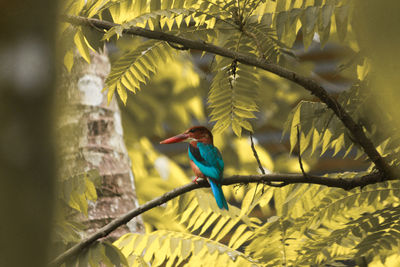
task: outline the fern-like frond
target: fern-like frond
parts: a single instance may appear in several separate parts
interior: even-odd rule
[[[152,31],[157,27],[163,28],[166,24],[171,31],[173,24],[179,29],[183,21],[189,26],[189,24],[195,11],[194,9],[168,9],[166,10],[156,10],[152,12],[146,13],[136,17],[129,21],[125,22],[118,26],[113,27],[104,34],[103,40],[108,40],[115,35],[122,36],[123,30],[128,29],[134,26],[144,27],[148,26]]]
[[[166,266],[176,266],[185,261],[187,266],[209,266],[212,264],[219,266],[241,266],[245,265],[252,266],[257,266],[258,262],[250,257],[240,252],[213,240],[186,233],[161,230],[142,235],[130,233],[123,236],[114,243],[128,259],[137,255],[142,256],[143,260],[153,266],[159,266],[162,264]]]
[[[234,206],[230,206],[228,211],[221,211],[216,204],[212,194],[204,190],[196,190],[196,192],[183,195],[176,200],[172,201],[170,212],[174,214],[177,220],[186,227],[189,231],[197,233],[200,235],[209,234],[209,238],[216,241],[220,241],[224,238],[229,238],[229,247],[236,249],[243,245],[253,234],[252,229],[256,227],[261,222],[256,218],[252,218],[242,213],[241,210]]]
[[[279,207],[280,211],[285,217],[271,217],[265,224],[256,228],[250,243],[245,250],[246,254],[269,265],[304,266],[321,263],[333,263],[337,261],[367,255],[378,255],[381,249],[393,249],[396,245],[397,240],[392,236],[397,236],[399,219],[397,207],[394,211],[391,203],[399,200],[400,184],[397,180],[389,183],[384,183],[366,186],[362,190],[357,189],[347,192],[343,190],[333,189],[310,191],[302,187],[292,188],[296,193],[284,192],[281,196],[273,194],[276,206],[288,204],[292,199],[302,201],[305,194],[312,198],[315,204],[309,211],[294,219],[290,217],[295,208],[285,212],[285,207]],[[372,240],[376,240],[377,244],[372,244]],[[397,231],[393,235],[392,231]]]
[[[326,105],[320,102],[301,101],[291,112],[285,124],[283,135],[289,132],[290,139],[291,151],[300,143],[300,155],[308,149],[310,156],[318,151],[322,155],[330,148],[334,150],[333,155],[336,155],[339,151],[344,150],[345,152],[343,157],[347,156],[353,147],[353,143],[343,124]],[[300,140],[298,140],[298,129],[300,132]]]
[[[381,208],[388,199],[392,201],[397,201],[400,188],[400,183],[397,181],[393,182],[387,182],[365,186],[363,189],[358,188],[350,191],[346,191],[341,189],[331,189],[320,202],[320,203],[295,221],[295,228],[302,232],[306,232],[310,229],[315,229],[322,223],[328,223],[333,220],[340,221],[344,221],[348,218],[353,216],[353,218],[362,211],[368,212],[375,208]]]
[[[250,35],[253,46],[257,47],[257,51],[260,56],[268,59],[273,62],[277,62],[280,55],[281,55],[282,51],[281,50],[286,47],[277,40],[275,32],[271,25],[272,21],[271,18],[272,18],[271,14],[266,14],[261,17],[261,22],[259,22],[257,17],[254,16],[252,21],[245,25],[245,31]]]
[[[118,24],[120,24],[135,18],[149,11],[151,6],[148,0],[118,0],[109,3],[103,6],[99,11],[99,15],[107,10],[112,17],[113,21]]]
[[[310,239],[306,242],[301,250],[301,257],[298,258],[298,265],[304,265],[314,263],[321,263],[334,260],[340,257],[357,258],[364,256],[370,257],[379,256],[382,262],[385,262],[386,257],[396,253],[399,245],[400,229],[400,207],[389,204],[388,206],[370,213],[364,213],[358,219],[348,222],[344,228],[340,228],[329,232],[324,236],[319,235],[319,239]]]
[[[329,191],[329,188],[323,186],[307,184],[295,184],[280,188],[276,188],[272,189],[274,202],[277,215],[284,218],[289,217],[294,219],[302,216],[307,212],[320,203],[326,192]]]
[[[258,77],[255,68],[241,64],[234,60],[234,61],[224,58],[216,57],[216,64],[214,68],[215,76],[212,82],[208,100],[211,110],[211,121],[216,121],[213,130],[217,132],[222,132],[231,125],[234,132],[237,136],[241,135],[242,128],[252,132],[252,127],[248,120],[256,117],[254,113],[258,110],[256,101],[258,93],[257,86]],[[224,43],[224,47],[231,48],[237,51],[248,53],[255,50],[250,44],[249,38],[242,35],[232,34]]]
[[[245,253],[269,266],[292,266],[297,254],[297,250],[301,247],[302,242],[300,233],[292,230],[293,228],[293,223],[289,220],[283,220],[281,217],[275,216],[270,218],[264,225],[256,230],[253,238],[250,243],[245,249]]]
[[[271,18],[273,22],[273,27],[277,34],[278,40],[282,42],[290,48],[293,44],[300,29],[302,30],[303,42],[306,49],[310,45],[314,37],[315,33],[319,34],[321,45],[325,45],[329,38],[332,26],[333,17],[335,19],[338,38],[343,40],[346,35],[348,24],[349,11],[352,4],[351,2],[342,0],[338,1],[288,1],[283,0],[279,1],[267,1],[257,7],[254,13],[258,16],[268,14]]]
[[[68,262],[67,266],[119,266],[128,267],[128,261],[118,248],[112,244],[108,242],[96,242],[88,248],[84,250],[76,257],[72,260]]]
[[[126,104],[127,96],[126,89],[136,93],[136,89],[140,89],[140,83],[145,84],[149,78],[151,74],[157,72],[158,61],[168,61],[171,57],[171,49],[164,43],[159,41],[149,40],[133,50],[128,52],[120,57],[112,66],[111,72],[105,81],[108,88],[108,99],[110,101],[115,90],[117,91],[122,101]]]

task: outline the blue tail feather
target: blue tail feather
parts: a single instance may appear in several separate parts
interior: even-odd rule
[[[223,193],[221,185],[215,183],[212,179],[208,179],[208,181],[210,185],[214,196],[218,206],[220,209],[224,209],[228,210],[228,205]]]

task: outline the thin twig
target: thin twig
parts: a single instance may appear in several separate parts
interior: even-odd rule
[[[90,22],[89,23],[91,26],[93,28],[99,32],[104,33],[105,32],[104,29],[102,29],[96,26],[94,23]]]
[[[254,145],[252,132],[250,132],[250,136],[251,146],[253,153],[254,156],[257,162],[259,168],[262,174],[265,174],[265,172],[264,168],[263,168],[257,152]],[[257,183],[255,189],[253,197],[251,202],[252,204],[254,200],[256,195],[259,183]],[[262,195],[264,192],[264,186],[262,189]],[[271,185],[271,183],[269,182],[266,184]]]
[[[296,127],[297,129],[297,133],[298,149],[298,159],[300,167],[301,170],[303,175],[304,175],[307,179],[308,175],[305,171],[303,165],[301,155],[301,147],[300,142],[301,144],[300,137],[300,132],[298,124]]]

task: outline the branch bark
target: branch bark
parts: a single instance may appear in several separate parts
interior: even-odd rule
[[[373,173],[361,177],[351,178],[335,178],[309,175],[305,178],[303,174],[277,174],[251,175],[245,176],[237,175],[225,178],[224,179],[221,184],[224,185],[244,184],[253,183],[271,183],[276,182],[283,183],[286,185],[291,184],[304,183],[322,185],[339,188],[346,190],[352,189],[356,187],[361,187],[386,180],[392,180],[379,173]],[[96,232],[86,238],[57,257],[50,265],[53,266],[58,266],[77,254],[84,249],[88,247],[97,240],[106,236],[119,227],[127,223],[137,216],[153,208],[161,205],[178,196],[199,188],[209,187],[207,180],[202,180],[197,183],[199,184],[192,183],[176,188],[171,191],[140,206],[117,218],[110,223],[101,228]]]
[[[166,41],[166,42],[179,44],[186,48],[200,50],[225,57],[234,59],[241,63],[257,67],[263,69],[295,83],[301,86],[317,97],[329,107],[343,123],[358,144],[369,158],[375,165],[377,169],[387,177],[393,177],[390,166],[378,152],[370,139],[366,135],[361,124],[356,123],[353,119],[335,99],[330,96],[324,88],[312,79],[305,77],[294,72],[272,63],[262,58],[240,53],[202,41],[196,41],[189,39],[162,32],[150,30],[133,26],[128,29],[124,29],[122,33],[127,34],[141,36],[146,38]],[[79,16],[64,15],[63,20],[72,24],[99,28],[104,30],[108,30],[119,25],[111,22]]]

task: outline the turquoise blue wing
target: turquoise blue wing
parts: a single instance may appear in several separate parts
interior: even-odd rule
[[[224,163],[221,154],[218,149],[214,146],[210,144],[197,143],[197,147],[190,145],[189,148],[189,157],[196,165],[205,176],[219,180],[222,178],[224,167]]]
[[[196,165],[203,174],[208,177],[213,179],[207,179],[210,185],[214,196],[216,201],[219,208],[228,210],[228,205],[223,193],[221,185],[215,182],[222,179],[224,167],[224,163],[221,154],[217,148],[210,144],[197,143],[197,147],[190,145],[188,151],[189,157]]]

